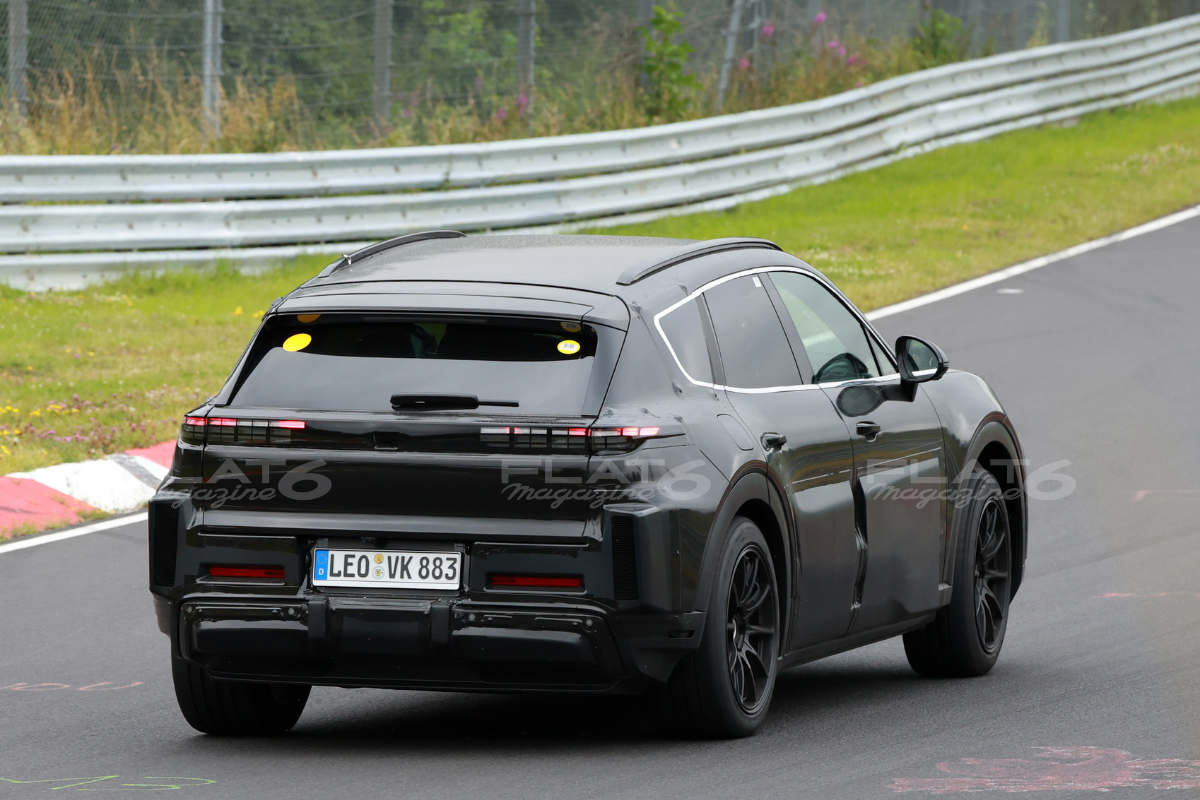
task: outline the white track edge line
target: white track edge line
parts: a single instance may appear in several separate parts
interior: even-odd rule
[[[1020,275],[1057,262],[1117,243],[1151,233],[1200,217],[1200,206],[1195,206],[1105,237],[1080,244],[1055,253],[1030,260],[914,298],[868,312],[865,317],[873,321],[920,307]]]
[[[18,541],[0,545],[0,554],[19,550],[68,539],[130,524],[148,521],[148,512],[144,512],[103,520],[95,523],[60,532],[36,536]]]

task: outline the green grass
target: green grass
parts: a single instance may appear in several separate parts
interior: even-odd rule
[[[1086,116],[1077,126],[1026,130],[979,143],[948,148],[832,182],[721,212],[678,217],[602,231],[608,233],[696,238],[751,236],[767,238],[826,273],[863,309],[886,305],[1144,222],[1200,201],[1200,99]]]
[[[686,216],[601,232],[703,238],[743,235],[767,237],[826,272],[863,308],[878,307],[1134,225],[1200,201],[1200,99],[1089,116],[1076,126],[1016,132],[987,142],[948,149],[722,213]],[[232,271],[174,273],[158,278],[133,276],[82,291],[30,294],[0,288],[0,474],[152,444],[174,437],[182,414],[219,389],[256,326],[256,312],[319,270],[327,258],[306,258],[260,276],[244,276]]]
[[[75,292],[24,293],[0,287],[0,474],[92,457],[160,442],[175,437],[183,413],[218,391],[270,302],[316,273],[329,257],[303,258],[285,267],[258,276],[242,275],[228,268],[204,272],[174,272],[158,278],[134,274],[114,282]]]

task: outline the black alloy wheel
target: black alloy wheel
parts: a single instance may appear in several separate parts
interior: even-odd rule
[[[768,714],[778,670],[778,651],[781,623],[778,581],[769,546],[759,527],[748,518],[737,516],[730,522],[712,577],[714,586],[705,603],[705,622],[699,647],[681,658],[665,685],[651,690],[646,696],[651,722],[665,734],[705,738],[735,738],[753,735]]]
[[[770,661],[776,652],[775,639],[777,632],[776,605],[772,581],[768,573],[771,568],[768,560],[755,544],[749,544],[739,555],[729,590],[727,623],[727,656],[730,682],[734,694],[745,713],[754,713],[762,703],[771,679]]]
[[[923,628],[904,634],[904,648],[910,664],[919,674],[931,677],[975,677],[988,673],[996,663],[1006,634],[1012,585],[1013,546],[1008,507],[1004,491],[994,475],[977,467],[963,487],[969,500],[966,506],[956,512],[954,565],[950,603],[939,609],[933,621]]]
[[[1006,515],[999,499],[991,496],[980,514],[975,558],[974,587],[976,626],[981,646],[986,653],[994,653],[999,646],[1009,603],[1011,566],[1009,534]]]

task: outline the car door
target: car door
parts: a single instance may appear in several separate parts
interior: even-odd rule
[[[784,489],[795,523],[793,551],[797,555],[791,601],[794,622],[788,644],[792,648],[828,641],[843,635],[850,622],[860,559],[855,537],[853,496],[851,491],[852,453],[847,427],[824,393],[802,379],[801,371],[810,372],[801,353],[799,364],[765,286],[765,276],[753,274],[729,279],[705,290],[704,298],[717,344],[729,402],[752,435],[753,446],[762,452],[777,485]]]
[[[937,607],[946,515],[944,446],[941,423],[929,398],[919,386],[902,386],[892,362],[855,312],[816,277],[796,271],[772,272],[772,284],[814,371],[813,382],[820,385],[851,432],[858,531],[863,549],[863,567],[857,589],[856,611],[848,633],[865,631],[910,618]]]

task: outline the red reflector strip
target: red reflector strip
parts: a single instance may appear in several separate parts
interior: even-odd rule
[[[295,420],[282,420],[278,421],[273,421],[269,424],[273,427],[298,430],[301,429],[305,429],[306,425],[305,421]]]
[[[210,418],[207,423],[211,426],[215,426],[236,427],[238,420],[230,418]]]
[[[258,578],[284,579],[285,575],[283,568],[267,567],[212,566],[211,566],[208,571],[210,576],[217,577]]]
[[[570,428],[567,432],[569,436],[588,436],[588,429],[584,428]]]
[[[583,585],[580,577],[513,576],[492,576],[491,581],[492,585],[497,586],[551,587],[564,588],[579,588]]]
[[[187,416],[185,419],[185,424],[196,426],[205,426],[206,422],[206,418],[202,417]]]

